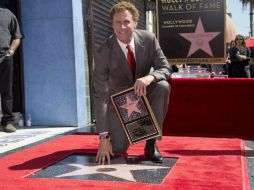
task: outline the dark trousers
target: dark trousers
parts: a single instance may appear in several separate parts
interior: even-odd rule
[[[249,64],[245,64],[242,62],[232,62],[232,78],[251,78],[250,67],[250,65]]]
[[[2,62],[0,64],[0,84],[1,102],[1,106],[3,117],[2,115],[1,121],[1,125],[5,125],[14,121],[14,117],[12,113],[13,99],[12,91],[13,79],[13,56],[6,56]]]
[[[251,78],[254,78],[254,64],[251,64],[250,66]]]

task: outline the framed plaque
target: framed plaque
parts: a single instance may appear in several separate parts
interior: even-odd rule
[[[134,91],[134,87],[120,92],[111,96],[112,101],[116,112],[124,130],[131,145],[142,141],[161,136],[161,131],[158,125],[158,123],[155,117],[150,105],[146,96],[137,96]]]

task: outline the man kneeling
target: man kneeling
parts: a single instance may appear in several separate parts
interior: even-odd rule
[[[154,34],[141,30],[136,29],[138,21],[139,15],[137,8],[133,4],[123,1],[114,5],[110,11],[110,15],[114,32],[95,52],[94,69],[94,100],[95,106],[96,126],[100,136],[100,141],[96,159],[99,164],[104,164],[107,160],[110,165],[110,156],[117,154],[124,154],[127,150],[129,146],[129,142],[113,108],[113,104],[110,100],[111,95],[134,86],[135,93],[139,96],[146,95],[148,99],[160,127],[162,128],[164,119],[167,112],[170,89],[167,79],[171,76],[172,70],[167,61]],[[144,149],[146,158],[154,162],[163,163],[163,158],[156,145],[156,139],[152,139],[147,141]]]

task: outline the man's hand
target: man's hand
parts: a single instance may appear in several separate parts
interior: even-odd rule
[[[135,93],[139,96],[146,95],[146,90],[147,86],[149,86],[154,80],[155,79],[154,76],[150,75],[147,75],[147,76],[137,79],[134,85],[134,89]]]
[[[112,151],[112,147],[110,142],[109,139],[101,139],[99,145],[98,152],[97,150],[96,163],[97,161],[99,165],[100,164],[104,165],[107,159],[109,165],[110,163],[110,155],[114,156],[113,152]]]

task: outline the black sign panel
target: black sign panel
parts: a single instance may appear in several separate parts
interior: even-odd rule
[[[160,44],[163,51],[171,64],[186,63],[225,63],[225,4],[226,4],[225,0],[157,0],[158,24],[158,35]]]

